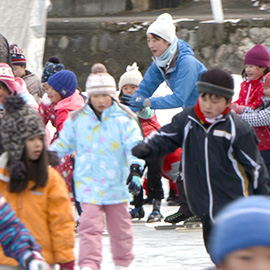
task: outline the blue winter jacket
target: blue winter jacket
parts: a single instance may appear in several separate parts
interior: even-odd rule
[[[82,111],[73,119],[69,118],[66,120],[57,140],[50,146],[50,150],[57,151],[59,156],[63,156],[71,153],[76,149],[74,176],[76,195],[76,199],[81,202],[101,205],[116,204],[126,202],[131,200],[131,196],[128,191],[126,181],[129,174],[129,169],[131,164],[138,164],[143,168],[145,162],[131,155],[131,150],[137,143],[143,139],[137,122],[129,117],[114,101],[112,106],[102,112],[100,121],[89,105],[86,105]]]
[[[178,57],[176,60],[176,64],[167,70],[165,75],[163,70],[158,67],[154,60],[146,72],[137,90],[134,94],[134,96],[143,96],[151,99],[151,109],[165,109],[181,107],[187,107],[195,105],[198,97],[196,82],[199,81],[201,74],[206,71],[205,66],[194,57],[194,53],[189,44],[178,38]],[[166,81],[173,93],[164,97],[151,97],[161,83]]]

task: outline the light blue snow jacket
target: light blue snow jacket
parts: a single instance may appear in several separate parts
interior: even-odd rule
[[[138,164],[143,168],[145,162],[131,155],[131,150],[137,143],[143,139],[140,129],[136,121],[132,119],[114,102],[112,106],[102,112],[100,121],[89,105],[86,105],[73,121],[70,117],[66,120],[57,140],[50,146],[50,150],[57,151],[60,157],[71,153],[76,149],[74,176],[76,195],[76,199],[81,202],[101,205],[116,204],[126,202],[131,200],[131,196],[126,185],[126,181],[129,174],[129,169],[131,164]]]
[[[143,96],[150,99],[152,109],[165,109],[181,107],[187,107],[195,105],[198,97],[197,88],[196,84],[199,80],[202,73],[206,71],[205,66],[194,57],[194,53],[189,44],[178,38],[178,57],[176,60],[176,65],[168,70],[166,76],[164,73],[157,65],[154,60],[146,72],[137,90],[134,94],[134,96]],[[160,84],[166,80],[173,93],[164,97],[151,97]]]

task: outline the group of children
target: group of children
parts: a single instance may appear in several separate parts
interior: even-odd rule
[[[147,166],[147,185],[148,195],[153,205],[153,210],[147,219],[148,222],[161,221],[163,217],[160,208],[164,195],[161,180],[162,176],[168,179],[175,196],[179,195],[178,222],[195,214],[203,223],[203,237],[206,248],[218,269],[229,270],[239,269],[245,258],[262,254],[269,260],[270,243],[263,233],[269,231],[269,201],[270,135],[269,131],[270,85],[270,54],[260,43],[247,52],[244,62],[243,81],[238,101],[232,103],[234,84],[232,76],[226,72],[217,68],[206,71],[205,67],[194,58],[191,48],[183,41],[177,39],[171,17],[164,13],[147,30],[148,45],[153,53],[154,61],[143,78],[136,63],[129,67],[119,80],[118,89],[115,80],[100,63],[94,65],[86,83],[87,98],[80,92],[76,76],[72,71],[65,69],[57,57],[50,58],[45,65],[40,89],[35,76],[25,69],[26,61],[22,51],[15,43],[10,49],[14,69],[6,63],[0,63],[0,103],[4,106],[1,121],[0,191],[4,195],[0,199],[1,226],[0,239],[3,247],[0,251],[0,269],[53,269],[57,263],[61,270],[73,270],[75,265],[74,246],[74,229],[75,225],[70,197],[74,198],[80,218],[77,230],[80,236],[78,264],[82,270],[97,270],[101,268],[102,255],[102,235],[105,224],[110,235],[113,259],[116,270],[126,270],[134,258],[132,225],[131,218],[144,218],[142,184],[140,180]],[[157,119],[154,108],[171,108],[176,106],[186,107],[182,112],[174,116],[170,124],[161,127]],[[150,97],[158,85],[164,80],[172,87],[173,95],[163,98]],[[50,120],[56,131],[52,139],[45,127]],[[133,194],[134,209],[128,212],[128,204],[132,199]],[[184,202],[187,206],[186,214],[182,213]],[[244,234],[243,227],[253,232]],[[31,92],[35,100],[29,98]],[[166,221],[173,223],[170,217]]]

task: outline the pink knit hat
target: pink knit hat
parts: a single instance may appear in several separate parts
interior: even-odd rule
[[[262,82],[263,86],[270,87],[270,72],[269,72],[263,77]]]
[[[10,91],[11,93],[15,92],[16,88],[16,85],[14,75],[11,68],[8,64],[0,62],[0,81],[4,83]]]
[[[263,45],[259,44],[256,45],[246,53],[244,61],[244,65],[254,65],[264,67],[270,67],[270,55],[267,50]]]

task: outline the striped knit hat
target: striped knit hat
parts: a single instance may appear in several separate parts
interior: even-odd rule
[[[101,94],[110,95],[111,97],[115,97],[116,95],[116,83],[114,78],[109,74],[105,72],[103,73],[97,73],[95,74],[93,73],[89,75],[86,85],[86,89],[88,97],[90,97],[92,95],[96,95]]]
[[[22,48],[19,48],[17,44],[11,44],[10,47],[10,51],[12,62],[13,65],[26,66],[26,59]]]

